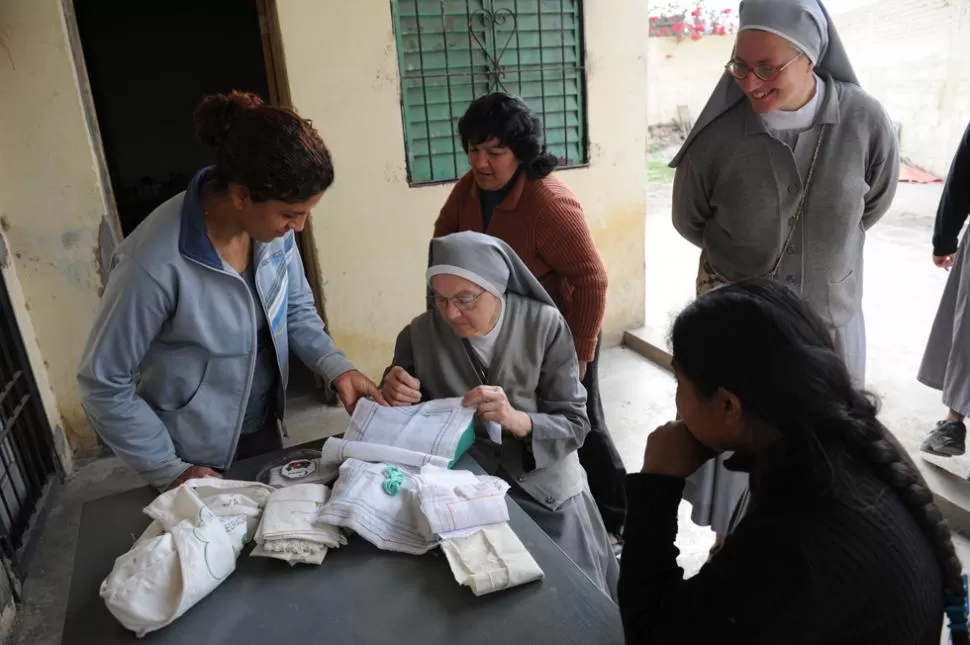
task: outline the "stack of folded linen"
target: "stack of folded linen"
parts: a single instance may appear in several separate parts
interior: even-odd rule
[[[508,506],[505,497],[510,485],[497,477],[478,476],[466,471],[453,471],[441,466],[427,465],[420,468],[365,462],[350,457],[340,466],[340,474],[329,500],[318,516],[318,521],[351,529],[380,549],[420,555],[441,545],[457,582],[470,588],[477,596],[542,579],[543,572],[510,527]]]
[[[477,476],[467,471],[455,471],[433,466],[424,466],[415,478],[421,511],[427,520],[432,533],[444,538],[454,531],[464,531],[491,524],[509,522],[508,506],[505,497],[510,485],[500,478],[488,476]]]
[[[416,478],[421,509],[431,529],[441,539],[441,546],[457,582],[468,587],[478,596],[542,579],[544,573],[509,526],[509,512],[505,497],[510,485],[497,477],[477,476],[464,471],[451,471],[429,466],[423,468]]]
[[[319,521],[352,530],[380,549],[420,555],[434,549],[438,543],[420,509],[415,478],[418,470],[405,466],[394,466],[392,471],[386,464],[365,462],[357,459],[349,458],[340,466],[339,475],[328,502],[320,512]],[[393,487],[384,487],[390,476],[397,485]]]
[[[300,484],[275,490],[266,501],[265,509],[255,537],[257,545],[252,552],[252,556],[281,559],[293,565],[298,563],[321,564],[328,550],[346,544],[346,538],[340,529],[321,520],[320,515],[330,496],[330,490],[323,484]]]
[[[543,579],[544,573],[507,522],[483,526],[463,534],[456,532],[442,541],[441,545],[456,581],[461,585],[469,587],[476,596],[479,596]]]

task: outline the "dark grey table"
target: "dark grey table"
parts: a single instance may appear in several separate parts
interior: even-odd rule
[[[112,645],[125,643],[215,645],[298,645],[319,643],[323,645],[498,645],[512,642],[528,645],[622,645],[623,635],[618,609],[520,508],[509,498],[511,526],[546,574],[542,581],[480,597],[456,583],[440,549],[421,557],[382,551],[355,536],[347,546],[331,551],[321,566],[288,564],[268,558],[251,558],[244,550],[235,572],[218,588],[170,626],[138,639],[115,620],[98,594],[100,583],[111,570],[115,558],[125,552],[150,521],[140,510],[154,498],[153,490],[144,487],[85,503],[82,512],[62,645]],[[238,479],[251,479],[274,454],[239,462],[226,476]],[[480,471],[476,463],[466,455],[458,467]]]

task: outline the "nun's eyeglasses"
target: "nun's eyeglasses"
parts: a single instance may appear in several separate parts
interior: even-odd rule
[[[436,306],[442,309],[446,309],[449,303],[453,303],[458,310],[463,311],[467,311],[473,308],[486,291],[483,291],[474,296],[464,295],[449,298],[435,294],[434,299]]]
[[[780,66],[773,66],[765,64],[761,64],[753,68],[742,62],[733,59],[725,65],[725,70],[736,79],[743,80],[748,76],[749,72],[753,72],[756,77],[765,82],[769,82],[777,78],[780,74],[797,60],[803,54],[797,53],[794,57],[784,64]]]

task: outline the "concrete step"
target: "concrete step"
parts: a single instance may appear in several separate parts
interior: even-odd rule
[[[943,466],[935,459],[916,452],[910,454],[933,493],[937,504],[952,530],[965,536],[970,536],[970,482],[965,477],[953,471],[958,462],[951,460]],[[624,345],[660,367],[671,371],[671,356],[667,348],[666,340],[655,328],[643,327],[625,332],[623,341]]]
[[[667,349],[667,345],[662,333],[653,327],[647,326],[624,332],[623,345],[636,352],[662,368],[671,371],[671,355]]]

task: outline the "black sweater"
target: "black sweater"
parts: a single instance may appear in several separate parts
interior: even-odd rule
[[[970,211],[970,125],[968,125],[952,162],[936,216],[933,240],[934,256],[942,256],[956,253],[959,234]]]
[[[822,494],[805,494],[806,484],[790,471],[769,475],[752,473],[752,504],[748,514],[718,552],[695,577],[685,580],[676,560],[677,511],[684,484],[683,479],[654,475],[633,474],[627,477],[628,510],[618,598],[628,645],[756,644],[893,645],[939,645],[944,607],[940,569],[927,541],[897,495],[858,465]]]

